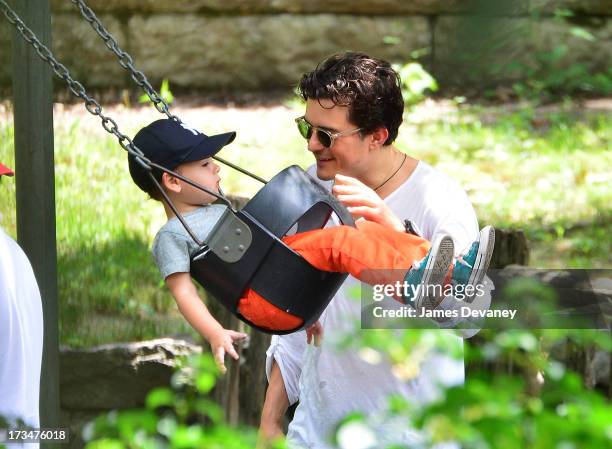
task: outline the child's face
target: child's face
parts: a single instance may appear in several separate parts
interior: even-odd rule
[[[219,175],[220,167],[214,162],[212,158],[207,158],[201,160],[181,164],[174,170],[178,173],[196,183],[201,185],[211,191],[217,193],[219,192],[219,185],[221,179]],[[216,200],[215,197],[179,179],[181,189],[178,194],[183,202],[194,205],[208,204]]]

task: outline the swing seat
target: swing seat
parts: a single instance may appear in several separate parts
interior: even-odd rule
[[[333,211],[343,224],[354,225],[352,217],[345,207],[310,176],[299,167],[294,165],[282,170],[263,187],[235,216],[240,220],[222,219],[208,238],[209,242],[222,242],[201,249],[191,258],[191,276],[232,313],[251,326],[266,333],[288,334],[309,326],[316,321],[346,278],[348,274],[322,271],[315,268],[281,240],[292,227],[301,232],[323,228]],[[304,323],[297,328],[283,331],[273,331],[261,327],[249,321],[238,312],[238,302],[248,287],[280,309],[302,319]],[[226,254],[217,250],[211,250],[212,246],[223,249]],[[250,234],[241,228],[244,224],[249,228]],[[228,214],[234,217],[234,212],[227,210]]]

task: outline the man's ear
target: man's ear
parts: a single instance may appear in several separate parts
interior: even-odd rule
[[[379,127],[370,134],[372,139],[370,144],[373,148],[377,148],[382,147],[385,143],[389,135],[387,128],[383,127]]]
[[[162,174],[161,182],[162,186],[169,191],[173,192],[178,193],[182,190],[182,186],[178,178],[166,172]]]

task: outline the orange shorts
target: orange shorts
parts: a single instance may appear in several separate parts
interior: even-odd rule
[[[387,270],[400,270],[404,273],[409,270],[413,263],[425,257],[431,246],[429,242],[415,235],[395,231],[374,222],[361,220],[356,223],[356,228],[348,226],[340,226],[315,230],[284,237],[283,241],[315,267],[321,270],[333,272],[346,272],[368,284],[389,283],[404,279],[391,279],[387,277],[398,275]],[[295,329],[302,325],[302,319],[278,308],[249,288],[239,302],[238,312],[249,321],[265,329],[281,331]],[[368,270],[382,270],[372,272]]]

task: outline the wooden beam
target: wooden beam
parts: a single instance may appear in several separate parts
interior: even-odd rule
[[[40,408],[41,427],[52,428],[59,427],[59,368],[56,234],[55,217],[52,77],[51,68],[39,58],[33,48],[23,40],[17,31],[13,30],[12,38],[15,147],[15,171],[17,214],[17,234],[19,243],[27,255],[33,267],[43,300],[44,334],[43,357],[41,375]],[[51,20],[49,0],[13,0],[12,4],[26,25],[34,31],[44,45],[51,47]],[[55,447],[43,443],[42,447]]]

